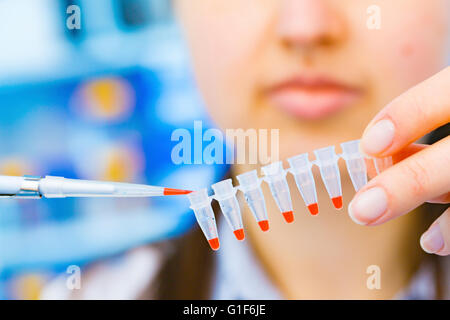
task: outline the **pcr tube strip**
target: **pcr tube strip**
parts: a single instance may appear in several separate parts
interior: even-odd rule
[[[267,183],[278,207],[287,223],[294,222],[291,195],[286,179],[287,172],[293,175],[298,189],[311,215],[317,215],[319,211],[317,200],[317,193],[314,178],[311,170],[313,165],[318,166],[323,181],[330,198],[336,209],[341,209],[343,205],[340,173],[338,165],[338,159],[343,157],[355,191],[360,190],[367,182],[367,174],[366,159],[372,159],[377,173],[382,169],[392,165],[392,157],[379,159],[371,158],[361,152],[359,146],[359,140],[341,143],[343,154],[336,154],[334,145],[313,151],[317,159],[310,162],[307,152],[287,159],[291,167],[285,170],[281,160],[262,167],[263,177],[258,177],[256,169],[236,176],[239,182],[239,186],[233,186],[231,179],[224,180],[212,185],[215,195],[209,196],[206,188],[187,194],[200,227],[213,250],[218,250],[220,246],[215,218],[211,205],[213,199],[217,200],[228,224],[239,241],[245,238],[243,227],[241,211],[236,195],[239,190],[243,193],[246,201],[254,217],[262,231],[267,231],[269,227],[268,215],[261,187],[263,181]]]

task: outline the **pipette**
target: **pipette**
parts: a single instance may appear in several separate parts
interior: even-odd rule
[[[192,191],[139,184],[85,180],[77,179],[68,179],[63,177],[47,176],[43,178],[36,176],[25,176],[21,177],[0,175],[0,198],[18,198],[39,199],[43,197],[48,198],[83,197],[147,197],[188,194]]]

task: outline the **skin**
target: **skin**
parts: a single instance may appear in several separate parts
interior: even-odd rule
[[[366,26],[367,15],[366,10],[374,2],[367,0],[227,0],[176,0],[175,9],[190,49],[198,86],[211,116],[222,129],[235,128],[280,129],[280,159],[327,146],[359,138],[371,120],[388,102],[445,67],[446,63],[449,27],[447,23],[448,1],[442,0],[421,1],[417,0],[379,1],[382,15],[381,30],[369,30]],[[247,235],[257,257],[272,280],[286,298],[306,299],[325,298],[391,298],[406,285],[420,262],[419,234],[424,231],[418,215],[413,213],[372,228],[361,226],[333,208],[318,173],[314,167],[320,213],[314,217],[309,215],[292,179],[288,177],[296,220],[291,224],[285,223],[267,187],[263,186],[270,222],[270,230],[264,234],[259,230],[250,212],[243,212]],[[275,107],[267,93],[267,88],[287,77],[306,73],[323,74],[357,88],[362,94],[347,107],[333,114],[311,120],[294,116]],[[368,290],[366,284],[366,268],[374,263],[382,269],[382,290]],[[341,169],[345,211],[354,192],[351,182],[345,171]],[[417,207],[426,198],[417,198],[402,207],[390,210],[386,220],[400,215]],[[404,123],[412,113],[406,108],[395,107],[399,103],[388,106],[388,110],[400,110],[395,118]],[[385,186],[393,181],[386,172],[369,183]],[[260,167],[256,165],[234,165],[233,173],[238,174]],[[388,155],[400,150],[408,144],[403,140],[384,154]],[[405,203],[404,194],[392,194],[392,199]],[[395,183],[403,185],[408,178],[399,174]],[[445,149],[441,147],[429,157],[437,159]],[[424,125],[422,120],[408,126],[410,130]],[[407,139],[409,143],[419,137],[410,134]],[[399,126],[395,133],[402,136],[403,127]],[[438,124],[434,122],[426,130],[430,130]],[[442,95],[442,90],[435,89],[437,95]],[[431,100],[427,106],[436,106]],[[448,226],[448,219],[441,224]],[[449,191],[443,189],[441,195]]]
[[[372,188],[383,188],[388,196],[388,208],[375,220],[368,219],[363,212],[354,212],[354,218],[361,224],[374,226],[379,225],[405,214],[425,202],[440,203],[446,204],[450,202],[450,171],[447,167],[450,162],[450,135],[430,146],[410,145],[415,141],[430,131],[450,122],[450,96],[446,90],[450,84],[450,66],[442,71],[404,93],[390,103],[372,120],[366,129],[362,139],[363,146],[367,138],[368,132],[377,122],[388,119],[395,124],[395,134],[388,146],[377,152],[369,152],[374,156],[394,156],[405,153],[410,153],[404,159],[375,178],[359,191],[355,198]],[[423,235],[421,245],[426,252],[445,256],[450,254],[450,209],[448,209],[429,227],[437,226],[440,234],[439,244],[435,249]]]

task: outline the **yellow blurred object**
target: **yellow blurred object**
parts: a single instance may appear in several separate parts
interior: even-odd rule
[[[112,150],[110,154],[108,154],[107,159],[106,167],[103,176],[104,180],[115,181],[125,181],[132,176],[132,162],[130,158],[127,153],[122,150]]]
[[[131,113],[135,100],[133,89],[125,80],[117,78],[107,78],[103,79],[99,79],[84,83],[81,88],[81,91],[75,94],[81,94],[77,104],[77,108],[81,108],[86,116],[103,120],[123,120],[128,117]]]
[[[103,163],[101,173],[99,180],[104,180],[121,182],[126,181],[133,181],[143,168],[142,161],[142,157],[134,149],[129,146],[116,145],[106,150],[101,163]]]
[[[15,292],[18,299],[27,300],[39,300],[40,294],[45,284],[45,277],[39,274],[27,274],[21,276],[15,280],[14,287]]]
[[[16,158],[10,158],[6,159],[0,160],[0,175],[17,176],[21,176],[27,174],[32,174],[29,167],[22,159]]]

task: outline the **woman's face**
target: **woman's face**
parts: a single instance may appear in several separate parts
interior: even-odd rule
[[[353,139],[359,138],[371,118],[388,102],[403,91],[441,69],[447,61],[449,1],[445,0],[378,0],[176,0],[175,7],[190,47],[198,84],[211,116],[221,128],[280,129],[280,158]],[[379,9],[369,9],[375,2]],[[380,29],[374,29],[378,21]]]

